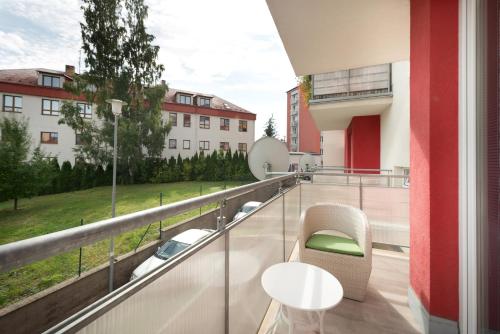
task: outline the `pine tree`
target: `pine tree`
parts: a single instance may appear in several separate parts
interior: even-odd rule
[[[277,137],[277,133],[276,126],[274,118],[274,115],[271,115],[271,116],[268,120],[265,125],[264,132],[264,136],[271,137]]]

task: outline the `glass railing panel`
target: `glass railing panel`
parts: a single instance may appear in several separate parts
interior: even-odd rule
[[[362,202],[363,210],[366,214],[370,223],[372,234],[372,240],[375,242],[409,247],[409,190],[405,188],[369,187],[367,186],[362,188]]]
[[[339,203],[353,206],[359,208],[359,186],[319,184],[302,183],[301,188],[302,186],[301,197],[301,209],[302,211],[313,205],[323,203]]]
[[[229,237],[229,333],[248,334],[253,334],[257,332],[269,305],[270,299],[261,286],[261,276],[265,269],[272,265],[283,261],[284,250],[283,237],[283,201],[282,196],[268,202],[262,207],[246,218],[237,226],[230,230]]]
[[[225,257],[224,253],[225,243],[224,237],[220,237],[209,244],[155,280],[122,301],[82,329],[78,333],[220,333],[224,333],[225,319],[225,308],[224,304],[225,288]]]
[[[296,187],[292,189],[284,194],[285,230],[285,256],[286,260],[288,260],[292,252],[297,240],[299,230],[300,208],[300,186],[296,186]]]

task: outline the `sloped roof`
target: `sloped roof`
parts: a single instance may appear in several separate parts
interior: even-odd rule
[[[195,96],[199,96],[211,98],[211,108],[214,109],[225,110],[230,111],[234,111],[253,114],[251,112],[228,101],[215,95],[203,93],[177,89],[173,88],[169,88],[165,95],[165,102],[170,103],[176,103],[176,94],[178,93],[190,95]]]
[[[44,73],[57,75],[61,76],[65,76],[66,78],[71,79],[66,75],[64,71],[59,71],[41,68],[33,68],[31,69],[6,69],[0,70],[0,82],[6,82],[34,86],[38,86],[38,77],[39,73]]]

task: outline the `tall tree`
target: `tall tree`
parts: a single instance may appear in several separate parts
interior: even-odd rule
[[[82,144],[77,149],[77,154],[85,161],[93,162],[97,165],[108,165],[112,157],[114,117],[106,100],[110,98],[121,99],[128,104],[119,120],[118,138],[118,171],[122,182],[131,183],[142,172],[144,158],[159,158],[165,146],[165,139],[171,127],[161,119],[161,108],[167,85],[156,84],[165,67],[157,62],[159,47],[152,44],[155,37],[147,32],[144,22],[148,14],[148,9],[143,0],[84,0],[82,6],[85,22],[81,24],[82,43],[87,71],[75,77],[72,83],[66,85],[66,89],[76,95],[85,96],[88,102],[97,106],[96,113],[101,122],[90,122],[80,117],[80,110],[72,102],[65,102],[61,109],[62,118],[59,123],[67,124],[80,133]]]
[[[277,136],[277,132],[274,117],[274,115],[271,115],[271,116],[268,120],[265,125],[264,132],[264,136],[271,137],[275,137]]]
[[[34,192],[33,181],[33,174],[27,160],[30,147],[30,137],[28,133],[26,121],[13,118],[5,118],[0,120],[0,131],[1,135],[0,144],[0,192],[4,199],[14,199],[14,210],[18,210],[18,200],[23,197],[27,197],[32,196]]]

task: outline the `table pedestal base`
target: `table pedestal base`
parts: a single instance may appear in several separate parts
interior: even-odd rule
[[[276,328],[279,320],[283,320],[287,324],[289,329],[288,333],[293,334],[296,327],[300,326],[300,328],[309,332],[312,331],[316,332],[319,330],[319,334],[324,334],[324,321],[325,311],[304,311],[298,310],[282,305],[280,305],[279,311],[273,323],[266,333],[270,333],[275,334]],[[308,322],[302,321],[304,319],[304,314],[307,318]]]

